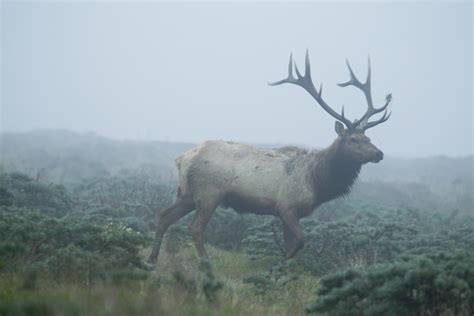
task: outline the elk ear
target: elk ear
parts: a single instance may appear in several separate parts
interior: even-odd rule
[[[335,124],[335,129],[336,133],[340,136],[342,136],[344,132],[344,127],[342,123],[338,121],[336,121]]]

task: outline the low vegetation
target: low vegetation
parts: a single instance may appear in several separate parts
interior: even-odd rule
[[[144,263],[149,253],[155,227],[155,211],[172,203],[176,184],[170,179],[160,178],[139,168],[112,174],[99,173],[94,177],[61,184],[17,172],[0,172],[0,315],[296,315],[300,314],[335,315],[472,315],[474,307],[474,220],[472,207],[466,199],[454,200],[447,196],[444,210],[395,204],[401,197],[396,184],[377,187],[378,199],[371,199],[375,188],[369,183],[359,185],[351,196],[324,205],[311,217],[302,221],[307,245],[291,260],[283,261],[282,225],[272,217],[236,213],[227,209],[218,209],[206,230],[206,242],[213,273],[199,264],[187,227],[193,215],[188,215],[171,227],[165,238],[157,266],[152,267]],[[433,195],[419,193],[417,205],[431,205]]]

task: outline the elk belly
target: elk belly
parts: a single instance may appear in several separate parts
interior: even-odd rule
[[[225,207],[234,209],[237,213],[249,213],[267,215],[273,215],[277,214],[275,207],[275,201],[271,199],[263,197],[251,196],[241,196],[237,193],[231,192],[226,194],[222,202],[222,206]]]

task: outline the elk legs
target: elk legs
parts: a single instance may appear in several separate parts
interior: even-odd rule
[[[147,261],[153,264],[156,263],[159,253],[163,236],[167,229],[171,225],[189,213],[195,208],[193,202],[187,201],[183,199],[178,198],[178,200],[170,207],[158,213],[157,218],[157,228],[153,245],[152,251]]]
[[[208,201],[202,201],[198,203],[195,215],[192,221],[189,226],[189,231],[192,237],[197,251],[200,259],[208,259],[207,254],[204,247],[204,231],[206,226],[214,212],[217,206],[217,202],[210,202],[210,198]]]
[[[283,248],[285,252],[285,254],[292,250],[294,248],[295,244],[295,238],[293,234],[291,232],[289,228],[285,225],[283,225]]]
[[[300,225],[298,219],[292,216],[288,216],[281,218],[283,224],[284,242],[284,248],[286,252],[286,259],[292,259],[297,252],[297,251],[301,249],[304,245],[304,236]]]

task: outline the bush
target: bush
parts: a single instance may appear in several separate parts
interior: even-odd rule
[[[474,309],[474,256],[467,254],[453,254],[440,253],[429,255],[407,256],[402,258],[394,263],[375,265],[364,270],[356,270],[352,269],[327,276],[321,279],[321,284],[317,292],[318,297],[315,303],[308,307],[307,311],[311,313],[316,312],[331,315],[471,315]]]
[[[146,233],[155,228],[155,215],[157,211],[171,205],[174,198],[175,192],[175,187],[174,183],[162,183],[149,176],[136,174],[131,173],[126,176],[110,176],[92,179],[85,181],[74,186],[71,190],[78,200],[78,204],[81,210],[85,212],[106,215],[119,219],[130,227],[141,232]]]
[[[35,269],[44,277],[58,282],[64,281],[88,284],[99,279],[104,280],[117,270],[128,269],[141,269],[142,263],[138,252],[149,241],[146,236],[126,226],[119,221],[109,217],[76,213],[60,218],[53,218],[36,210],[12,207],[2,207],[0,211],[0,258],[3,263],[3,270],[12,271]]]
[[[33,209],[38,209],[45,213],[54,216],[61,216],[76,209],[73,199],[64,186],[51,184],[45,184],[18,172],[0,174],[0,186],[8,190],[11,196],[10,199],[10,203],[4,204],[2,205],[11,205],[19,207],[23,207]]]
[[[13,194],[9,192],[6,188],[2,187],[0,187],[0,206],[9,206],[13,205],[14,199],[14,198]]]

